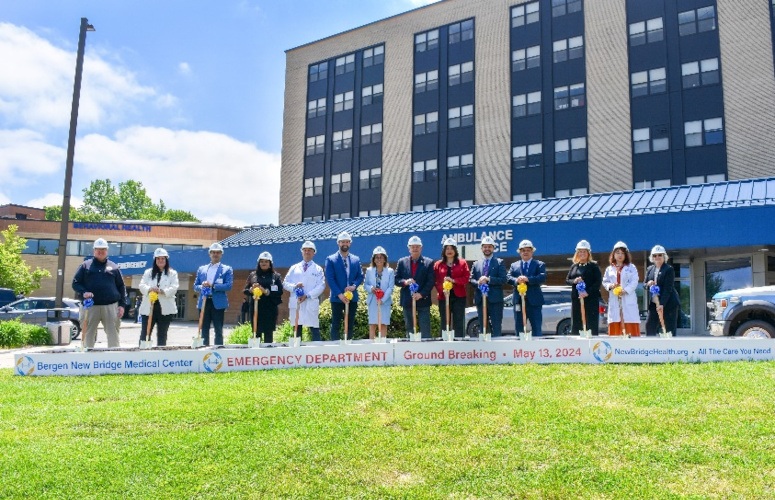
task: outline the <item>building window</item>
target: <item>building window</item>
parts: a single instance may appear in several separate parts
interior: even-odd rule
[[[473,81],[473,61],[469,61],[461,64],[453,65],[449,66],[448,71],[448,85],[453,86]]]
[[[723,143],[723,123],[722,118],[713,118],[704,120],[685,122],[685,143],[686,147],[694,147],[706,145],[720,144]]]
[[[379,83],[372,86],[363,87],[362,92],[362,105],[365,106],[373,104],[381,103],[383,98],[383,84]]]
[[[450,45],[459,42],[473,39],[474,33],[474,21],[472,19],[450,25],[448,39]]]
[[[650,181],[646,180],[639,182],[634,182],[634,189],[647,189],[652,188],[671,187],[671,179],[661,179],[657,180]]]
[[[415,52],[422,52],[438,48],[438,43],[439,33],[438,28],[424,33],[421,33],[415,36]]]
[[[363,54],[363,67],[369,67],[369,66],[382,64],[384,61],[384,47],[385,46],[381,45],[370,49],[366,49]]]
[[[308,102],[308,118],[313,118],[319,116],[324,116],[326,112],[326,98],[319,98],[321,99],[312,100]]]
[[[353,103],[354,91],[348,91],[334,96],[334,112],[339,112],[344,110],[348,110],[353,108]]]
[[[473,111],[473,105],[466,105],[461,107],[451,108],[448,111],[448,128],[452,129],[453,128],[472,126],[474,121]]]
[[[336,59],[335,68],[335,74],[340,75],[354,71],[355,65],[355,54],[350,54]]]
[[[352,129],[346,129],[348,130],[336,131],[333,134],[333,142],[332,146],[334,151],[348,149],[352,147]]]
[[[437,208],[436,204],[428,204],[424,205],[415,205],[412,207],[412,211],[420,211],[418,212],[434,210]]]
[[[512,52],[512,71],[520,71],[531,68],[540,67],[540,46],[535,46],[524,49],[517,49]]]
[[[452,156],[447,158],[447,178],[468,177],[473,177],[474,169],[474,158],[473,154],[465,154],[458,156]]]
[[[531,92],[531,93],[513,96],[512,103],[513,118],[518,118],[530,115],[541,114],[541,91]]]
[[[471,199],[466,199],[468,200],[452,201],[448,201],[447,204],[447,208],[455,208],[468,207],[473,206],[473,200]]]
[[[376,167],[376,168],[361,170],[359,176],[360,174],[360,181],[359,186],[360,190],[371,189],[381,188],[381,167]]]
[[[317,64],[311,65],[309,71],[309,81],[314,82],[320,80],[327,80],[328,63],[326,62]]]
[[[585,105],[585,84],[583,83],[566,86],[558,87],[554,89],[554,110],[562,110],[577,107],[581,107]]]
[[[413,182],[435,181],[437,178],[438,172],[436,159],[431,159],[429,160],[413,162]]]
[[[322,195],[323,187],[323,177],[308,178],[304,179],[304,196],[307,197],[318,196]]]
[[[562,198],[572,196],[579,196],[587,194],[587,188],[573,188],[575,189],[570,189],[556,190],[554,194],[555,198]]]
[[[700,86],[715,84],[719,83],[719,65],[718,58],[714,58],[682,64],[682,83],[684,89],[692,88]]]
[[[587,154],[586,137],[580,137],[567,140],[563,140],[555,141],[555,163],[558,164],[581,161],[586,160]]]
[[[723,174],[715,174],[704,176],[705,175],[694,176],[690,176],[686,178],[686,184],[697,184],[710,183],[723,182],[726,180],[726,176]]]
[[[584,53],[583,36],[578,36],[567,39],[555,41],[553,44],[553,61],[556,63],[574,59],[582,57]]]
[[[436,90],[438,87],[438,70],[434,70],[426,73],[419,73],[415,75],[415,93],[421,93],[427,91]]]
[[[351,188],[351,173],[342,173],[340,174],[333,174],[331,177],[331,194],[350,192]]]
[[[558,17],[564,15],[568,13],[579,12],[582,8],[582,4],[581,0],[552,0],[552,17]]]
[[[348,212],[344,212],[342,213],[338,213],[340,214],[333,213],[329,216],[329,220],[331,220],[346,219],[350,217],[350,213]]]
[[[634,23],[629,25],[629,32],[630,46],[636,46],[661,41],[664,39],[663,28],[663,19],[661,17]]]
[[[512,28],[520,27],[529,24],[535,23],[539,21],[539,2],[535,1],[527,4],[513,7],[511,11],[512,22],[511,24]]]
[[[373,216],[377,216],[381,214],[381,213],[380,209],[374,209],[376,210],[367,211],[369,210],[364,210],[360,211],[358,216],[360,217]]]
[[[521,202],[542,200],[542,192],[533,192],[535,193],[520,194],[516,194],[512,196],[512,201]]]
[[[325,149],[324,145],[325,143],[325,136],[323,135],[312,137],[308,137],[306,140],[306,155],[309,156],[324,153]]]
[[[382,138],[382,123],[378,123],[376,124],[368,125],[361,127],[361,145],[373,144],[380,143]]]
[[[678,14],[679,36],[685,36],[703,32],[716,30],[715,6],[708,6],[694,10],[685,11]]]
[[[669,135],[667,126],[657,126],[652,129],[646,128],[637,129],[633,130],[633,150],[635,154],[639,154],[651,152],[665,151],[669,149]]]
[[[542,144],[540,143],[523,146],[518,146],[514,147],[512,152],[513,168],[517,169],[541,167],[543,163]]]
[[[414,136],[438,132],[438,112],[429,112],[431,113],[416,115],[414,118]]]
[[[631,76],[631,90],[633,98],[646,95],[664,93],[666,90],[666,72],[665,68],[656,68],[651,70],[633,73]]]

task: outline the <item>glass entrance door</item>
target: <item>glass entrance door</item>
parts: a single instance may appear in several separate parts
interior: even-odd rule
[[[692,330],[692,300],[691,285],[692,281],[691,264],[688,262],[673,262],[673,266],[675,277],[674,286],[678,294],[680,301],[680,307],[678,321],[678,333],[689,334]]]

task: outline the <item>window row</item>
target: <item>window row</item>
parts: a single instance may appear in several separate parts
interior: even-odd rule
[[[474,177],[474,154],[464,154],[462,155],[447,157],[447,178]],[[438,177],[438,162],[435,158],[430,160],[418,161],[413,162],[412,173],[412,178],[413,182],[418,182],[435,181]]]
[[[561,198],[572,196],[582,196],[588,194],[588,188],[582,187],[580,188],[557,190],[554,193],[554,197]],[[512,201],[519,202],[543,200],[543,196],[542,192],[531,192],[533,193],[519,194],[514,194],[512,197]]]
[[[722,118],[712,118],[703,120],[684,122],[685,144],[686,148],[716,144],[720,144],[724,142],[723,133],[723,122]]]
[[[471,126],[474,124],[474,108],[472,104],[458,107],[448,109],[448,128],[450,129]],[[430,112],[414,116],[414,134],[415,136],[438,132],[438,112]]]
[[[581,0],[552,0],[552,17],[558,17],[567,14],[576,12],[580,12],[582,9],[582,4]]]
[[[363,50],[363,67],[368,67],[384,63],[384,45]],[[354,71],[355,67],[355,53],[340,57],[335,60],[335,74],[340,75]],[[328,61],[314,64],[309,67],[309,82],[313,82],[321,80],[326,80],[328,76]]]
[[[108,250],[109,255],[130,255],[153,252],[157,248],[162,247],[169,251],[189,250],[202,248],[201,246],[195,245],[151,243],[119,242],[110,242]],[[26,238],[26,245],[21,254],[46,255],[59,255],[59,239],[46,239]],[[65,248],[66,255],[73,256],[90,256],[93,252],[93,241],[67,240]]]
[[[554,90],[554,110],[558,111],[568,109],[585,106],[585,83],[572,84],[574,85],[556,87]],[[519,118],[527,116],[540,114],[542,112],[541,103],[541,91],[535,91],[530,93],[512,96],[512,114],[513,118]]]
[[[373,189],[381,188],[381,166],[376,168],[361,170],[359,174],[359,190]],[[351,173],[347,173],[331,174],[330,191],[331,194],[350,192],[352,188],[351,181]],[[313,177],[304,179],[304,197],[322,196],[323,192],[323,176]]]
[[[718,58],[705,59],[682,64],[682,87],[686,89],[720,83]],[[631,86],[632,98],[636,97],[663,93],[667,91],[666,69],[663,67],[637,72],[631,74]]]
[[[561,164],[586,160],[587,156],[587,148],[586,137],[578,137],[578,138],[559,140],[555,142],[555,164]],[[537,168],[543,166],[544,162],[542,147],[541,143],[517,146],[512,148],[512,165],[514,169]]]
[[[382,139],[382,123],[366,125],[361,127],[360,145],[364,145],[380,143]],[[349,149],[353,146],[353,129],[346,129],[332,132],[332,147],[334,151]],[[311,137],[306,138],[306,156],[321,154],[325,152],[325,135]]]
[[[474,39],[474,20],[470,19],[449,25],[448,30],[448,44],[450,45],[469,40]],[[439,30],[435,29],[421,33],[415,35],[415,52],[426,52],[438,48],[439,42]]]
[[[362,105],[365,106],[382,102],[384,85],[381,83],[362,88]],[[354,91],[350,91],[334,95],[334,112],[339,112],[352,109],[354,102]],[[314,99],[308,102],[308,109],[307,118],[313,118],[321,116],[325,116],[327,108],[327,98],[321,98],[319,99]]]

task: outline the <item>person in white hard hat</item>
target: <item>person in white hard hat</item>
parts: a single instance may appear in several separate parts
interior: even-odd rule
[[[673,267],[667,263],[669,258],[664,247],[656,244],[651,250],[649,259],[652,264],[646,269],[645,286],[648,296],[648,314],[646,324],[646,335],[655,335],[662,330],[657,309],[661,309],[665,324],[665,330],[675,335],[678,324],[678,318],[680,306],[680,299],[674,285],[675,281],[675,273]],[[654,284],[659,287],[658,299],[660,303],[657,307],[656,299],[651,292],[651,288]]]
[[[256,269],[248,275],[243,292],[250,302],[249,315],[249,321],[252,326],[254,311],[253,289],[261,288],[262,294],[258,302],[257,337],[267,343],[273,343],[273,333],[277,326],[278,312],[278,307],[282,302],[283,287],[281,275],[274,270],[271,252],[265,251],[259,254]]]
[[[178,311],[175,297],[179,287],[178,273],[170,267],[169,254],[164,248],[157,248],[154,252],[154,261],[153,266],[145,271],[138,286],[143,298],[140,305],[141,325],[140,341],[145,341],[148,328],[148,319],[153,306],[153,313],[151,330],[155,324],[157,328],[157,346],[165,346],[169,327],[172,319]],[[155,292],[159,298],[152,305],[148,298],[149,292]]]
[[[352,238],[348,232],[341,232],[337,238],[338,251],[327,257],[325,264],[325,277],[331,292],[330,297],[332,313],[330,336],[331,340],[339,340],[345,312],[345,303],[349,303],[348,328],[348,338],[352,339],[356,328],[355,320],[358,301],[359,297],[357,287],[362,283],[364,278],[360,260],[358,256],[350,253]],[[353,295],[351,300],[346,299],[344,293],[349,290]]]
[[[638,303],[636,292],[639,280],[637,268],[632,264],[629,250],[625,242],[619,241],[614,246],[609,258],[610,264],[603,275],[603,287],[609,291],[608,324],[608,334],[612,336],[619,336],[625,333],[631,336],[640,336],[640,319]]]
[[[477,308],[477,315],[481,325],[486,323],[488,332],[494,337],[501,336],[502,332],[503,304],[504,300],[502,287],[506,283],[507,275],[503,260],[494,256],[495,242],[491,236],[484,236],[481,241],[481,248],[483,257],[472,264],[469,282],[474,288],[474,301]],[[484,311],[483,302],[483,295],[479,286],[488,284],[489,290],[487,296],[487,324],[483,316]]]
[[[380,319],[380,335],[386,338],[388,325],[390,321],[395,275],[394,270],[389,267],[387,252],[383,247],[377,246],[373,251],[370,266],[365,270],[364,287],[367,294],[367,300],[369,324],[369,339],[375,339],[377,323]],[[381,290],[383,294],[381,301],[376,298],[377,290]]]
[[[441,258],[434,265],[435,284],[437,292],[441,322],[441,331],[447,330],[446,313],[446,300],[444,292],[444,282],[451,282],[453,287],[449,292],[449,303],[452,328],[457,336],[461,337],[465,335],[465,325],[466,287],[470,277],[470,270],[467,262],[459,256],[456,239],[448,238],[442,244]]]
[[[214,345],[223,345],[223,325],[225,312],[229,304],[227,296],[227,292],[231,291],[233,284],[233,268],[220,262],[224,252],[222,245],[213,242],[209,249],[210,263],[199,267],[193,289],[199,295],[197,307],[200,311],[204,308],[204,313],[202,327],[203,345],[209,345],[209,332],[211,323],[215,332],[214,339]],[[208,288],[211,293],[206,296],[202,294],[202,288]]]
[[[123,315],[127,300],[126,290],[121,272],[117,265],[108,259],[108,242],[102,238],[98,238],[93,245],[93,258],[85,260],[78,268],[73,279],[72,286],[74,290],[81,299],[93,299],[94,305],[89,308],[87,326],[83,339],[87,348],[93,348],[96,341],[98,325],[101,321],[108,340],[108,347],[120,347],[118,328],[118,322]]]
[[[303,326],[309,327],[312,341],[321,341],[319,323],[320,295],[325,291],[325,279],[323,269],[313,261],[316,251],[316,247],[313,241],[305,241],[301,246],[302,261],[290,267],[285,277],[283,284],[284,289],[290,292],[289,305],[289,319],[292,325],[295,321],[297,305],[299,310],[298,328],[296,335],[301,338]],[[305,291],[303,296],[297,299],[295,292],[296,288],[301,288]]]
[[[533,337],[542,335],[542,308],[545,302],[541,287],[546,281],[547,277],[545,263],[537,259],[533,259],[533,255],[536,249],[530,240],[522,240],[518,248],[520,259],[511,265],[508,274],[508,282],[515,287],[514,304],[514,311],[515,327],[517,332],[526,331],[526,325],[523,325],[521,296],[516,292],[516,287],[523,282],[527,285],[527,291],[525,297],[526,316],[530,323]]]
[[[407,333],[414,332],[414,322],[412,306],[412,301],[416,299],[417,320],[422,338],[431,338],[430,308],[431,304],[431,294],[435,281],[435,276],[433,270],[433,260],[427,257],[422,256],[423,245],[421,239],[416,235],[409,238],[407,246],[411,255],[399,259],[396,270],[395,284],[401,287],[400,296],[400,305],[402,306]],[[417,283],[418,289],[413,295],[410,289],[413,283]]]
[[[592,335],[598,335],[599,328],[600,289],[602,282],[602,275],[599,265],[592,259],[590,243],[586,240],[580,240],[576,246],[571,267],[566,277],[566,283],[572,287],[571,292],[572,311],[571,326],[571,333],[575,335],[584,329],[581,312],[581,304],[580,297],[584,297],[584,307],[586,318],[586,328],[591,331]],[[584,283],[584,292],[580,293],[577,287],[580,282]]]

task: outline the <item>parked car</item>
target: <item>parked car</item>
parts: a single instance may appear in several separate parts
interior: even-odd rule
[[[23,322],[45,326],[47,319],[47,311],[55,307],[55,297],[28,297],[11,303],[0,308],[0,321],[4,321],[18,318]],[[79,317],[80,301],[74,299],[64,298],[62,306],[69,310],[72,325],[71,330],[71,339],[77,339],[81,332]]]
[[[714,295],[711,302],[706,303],[709,309],[710,319],[708,327],[712,336],[735,336],[753,338],[775,338],[775,286],[764,286],[720,292]]]
[[[571,286],[542,286],[544,297],[542,335],[569,335],[571,331]],[[513,305],[513,293],[504,298],[504,309],[502,331],[503,335],[516,335]],[[481,330],[476,307],[468,307],[466,311],[465,319],[467,327],[466,334],[470,336],[477,336]],[[601,298],[599,306],[599,333],[604,335],[607,331],[607,305]]]
[[[16,295],[12,289],[6,288],[0,288],[0,307],[2,307],[9,304],[17,299]]]

